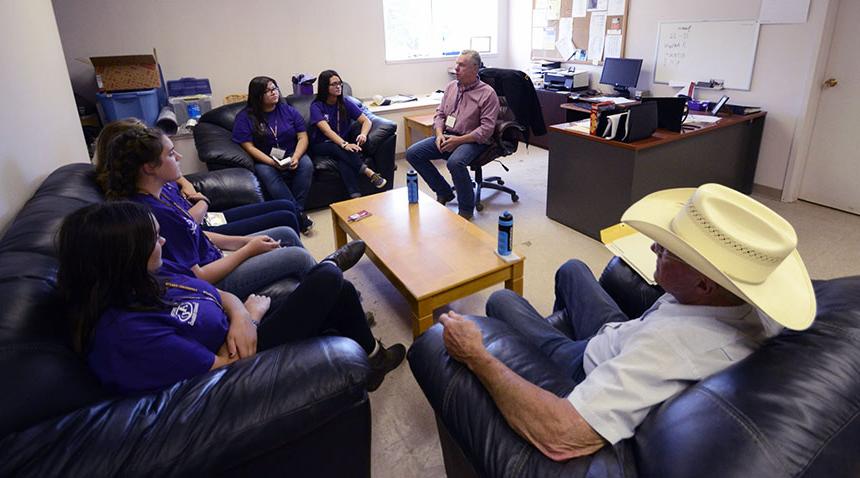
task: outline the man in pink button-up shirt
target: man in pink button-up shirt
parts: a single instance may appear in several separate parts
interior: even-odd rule
[[[434,124],[435,135],[413,144],[406,152],[407,161],[422,177],[436,194],[439,202],[444,204],[454,199],[454,193],[451,186],[442,176],[430,161],[436,159],[445,159],[457,192],[459,214],[469,220],[473,215],[475,201],[471,178],[467,166],[484,151],[491,142],[499,109],[499,100],[493,88],[480,80],[477,74],[482,61],[478,52],[471,50],[464,50],[457,59],[455,67],[456,80],[447,85],[442,101],[437,109]]]

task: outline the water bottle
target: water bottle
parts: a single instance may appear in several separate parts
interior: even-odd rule
[[[504,211],[499,217],[498,232],[498,254],[502,256],[510,255],[512,251],[512,240],[513,218],[512,214],[508,211]]]
[[[415,170],[409,170],[406,175],[406,179],[408,195],[408,200],[410,204],[414,203],[418,203],[418,176]]]

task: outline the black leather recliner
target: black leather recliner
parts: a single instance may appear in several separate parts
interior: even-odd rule
[[[245,101],[222,106],[212,110],[203,115],[194,130],[194,137],[199,159],[206,164],[210,171],[228,168],[241,167],[253,171],[253,159],[237,144],[232,141],[232,129],[237,114],[246,107]],[[367,195],[391,189],[393,185],[397,125],[391,121],[374,115],[358,100],[350,96],[351,90],[348,84],[344,83],[344,94],[347,99],[357,104],[372,122],[372,126],[361,154],[366,164],[385,178],[389,183],[382,189],[376,189],[367,181],[359,181],[361,194]],[[315,169],[313,180],[305,206],[306,211],[325,207],[334,202],[348,199],[348,195],[337,168],[335,160],[327,156],[316,156],[309,153]],[[290,95],[283,100],[297,109],[307,123],[309,116],[310,104],[315,97],[308,95]],[[360,126],[355,123],[348,139],[353,140],[360,130]]]
[[[55,292],[57,263],[53,239],[63,218],[75,209],[104,200],[95,183],[91,164],[67,164],[52,173],[19,212],[0,242],[0,381],[4,385],[0,398],[0,476],[290,476],[370,476],[370,405],[365,388],[369,368],[365,352],[354,341],[340,337],[316,338],[272,349],[218,370],[178,383],[160,392],[133,397],[110,396],[103,391],[81,357],[70,349],[63,308]],[[244,169],[233,169],[188,177],[196,187],[213,200],[213,210],[262,200],[255,176]],[[262,293],[273,295],[289,293],[296,283],[287,280],[272,285]]]
[[[657,478],[808,477],[860,477],[860,329],[860,276],[813,282],[818,302],[817,319],[810,329],[800,332],[786,330],[773,338],[746,359],[698,383],[654,409],[632,437],[589,456],[562,462],[552,462],[510,429],[481,384],[465,368],[447,355],[441,336],[442,328],[437,324],[416,340],[407,355],[413,372],[435,412],[448,477],[484,476],[491,477],[653,477]],[[575,384],[544,372],[555,366],[500,320],[481,318],[477,320],[490,351],[526,379],[563,397]],[[661,292],[646,285],[616,257],[601,275],[600,283],[630,317],[637,317]]]

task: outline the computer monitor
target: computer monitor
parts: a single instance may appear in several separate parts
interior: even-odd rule
[[[604,62],[603,68],[600,80],[600,84],[612,85],[617,92],[625,98],[629,98],[629,88],[637,85],[643,59],[606,58]]]

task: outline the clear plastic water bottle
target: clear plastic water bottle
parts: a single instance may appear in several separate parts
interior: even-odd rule
[[[504,256],[510,255],[512,251],[512,242],[513,216],[509,211],[505,211],[499,216],[498,233],[498,251],[499,255]]]
[[[418,203],[418,176],[415,170],[409,170],[406,175],[406,179],[408,195],[408,200],[410,204],[414,203]]]

